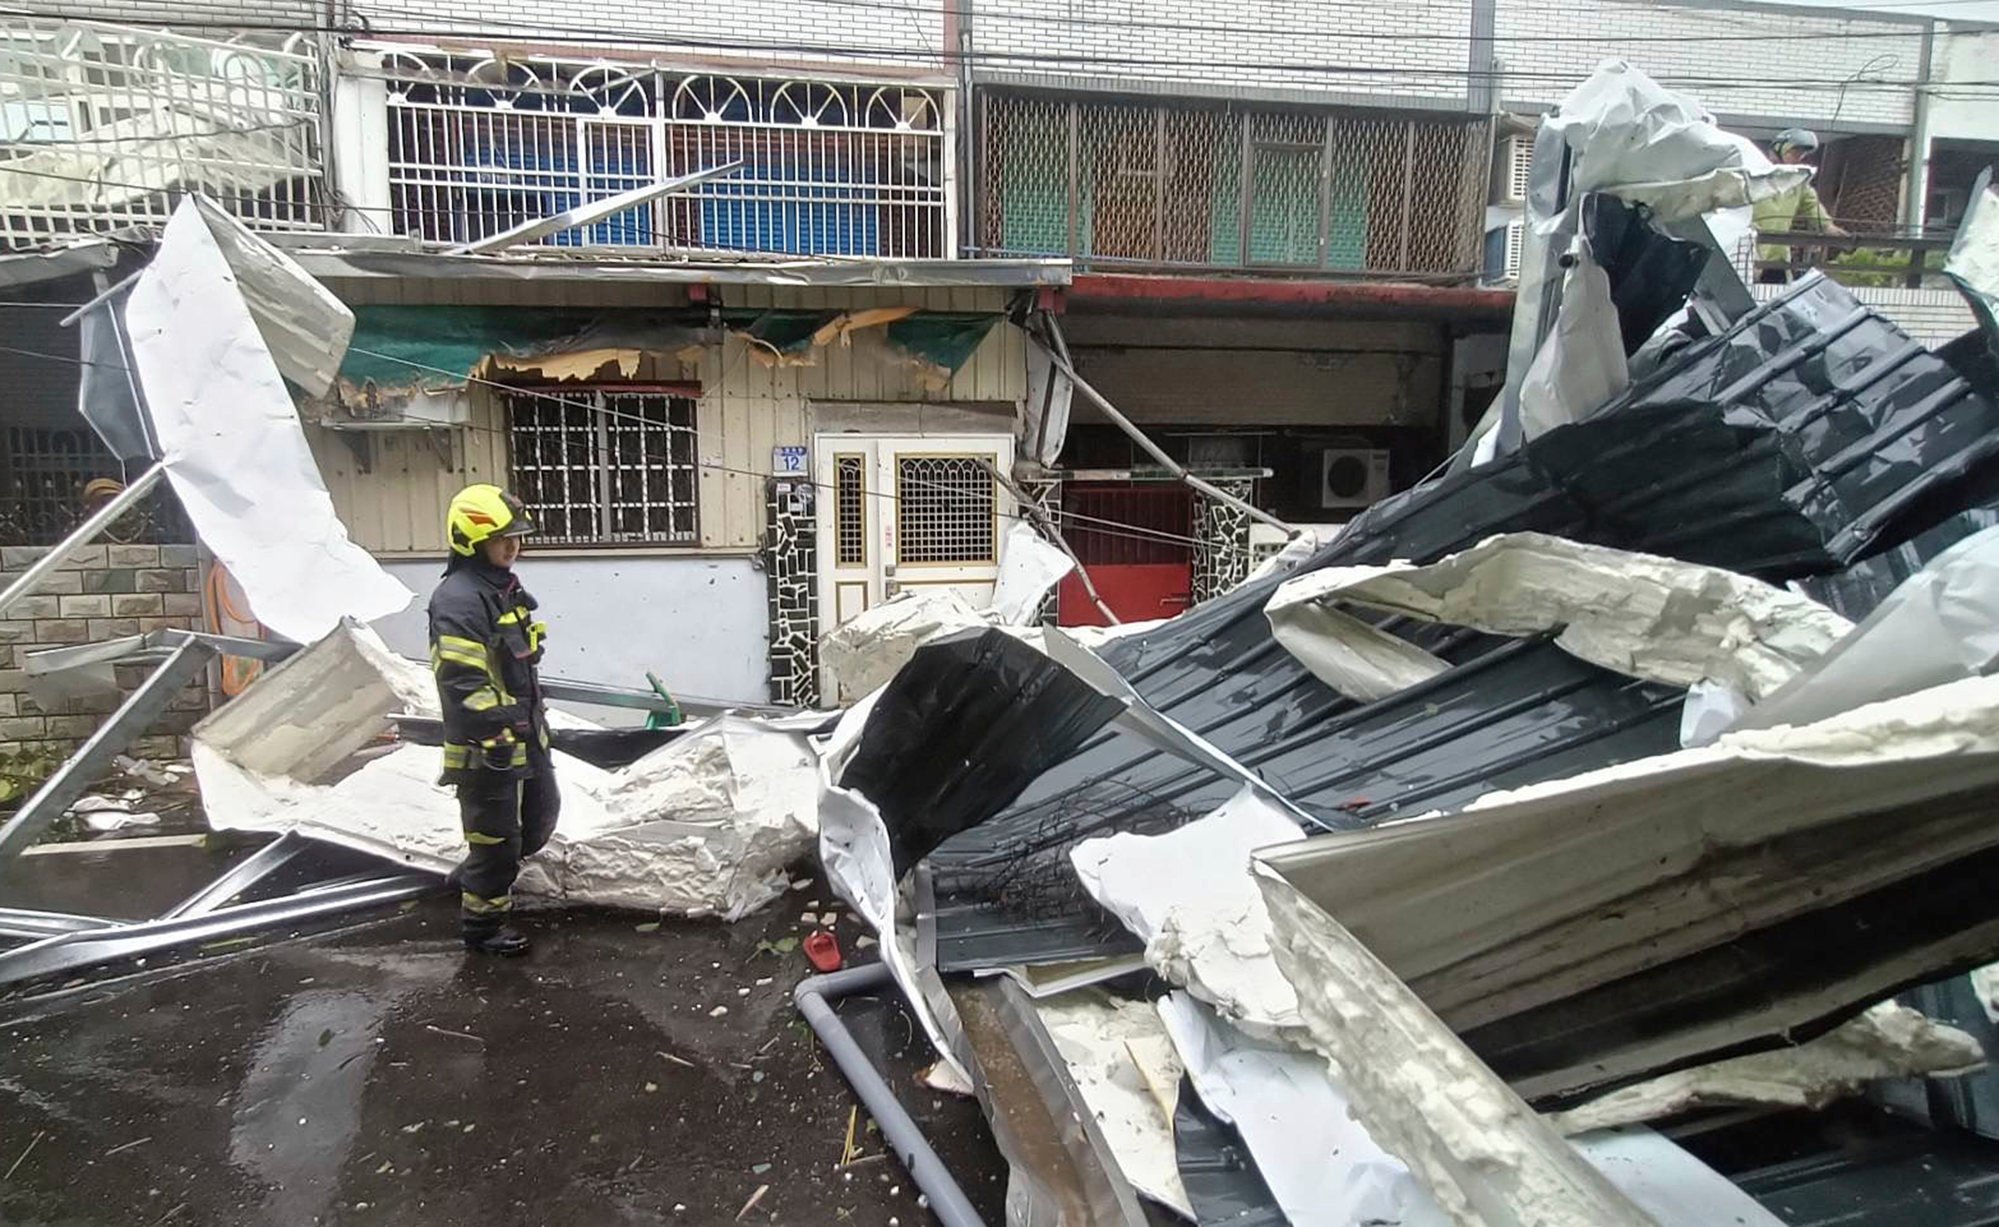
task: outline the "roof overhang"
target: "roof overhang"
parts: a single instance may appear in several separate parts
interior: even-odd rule
[[[1071,263],[1065,259],[983,260],[856,258],[736,259],[703,256],[682,258],[609,249],[548,249],[493,255],[453,255],[426,249],[408,241],[319,235],[272,236],[305,270],[322,279],[360,280],[390,278],[449,281],[556,282],[673,285],[758,285],[803,287],[1012,288],[1060,288],[1071,283]]]
[[[1075,275],[1063,297],[1070,309],[1192,315],[1218,313],[1422,319],[1452,322],[1503,321],[1510,318],[1515,296],[1511,290],[1376,282],[1303,279],[1089,273]]]
[[[82,274],[108,270],[117,265],[123,248],[109,239],[87,239],[66,246],[44,250],[0,253],[0,288],[22,287]]]

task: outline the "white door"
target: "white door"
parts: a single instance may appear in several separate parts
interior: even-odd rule
[[[1006,473],[1012,464],[1013,441],[1009,436],[955,435],[922,437],[825,434],[816,438],[813,479],[817,486],[819,611],[822,634],[902,592],[951,588],[975,609],[988,605],[997,578],[999,545],[1015,506],[993,477],[990,466]]]

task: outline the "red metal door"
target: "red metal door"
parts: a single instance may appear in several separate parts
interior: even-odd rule
[[[1146,621],[1175,616],[1191,603],[1192,555],[1190,544],[1192,504],[1186,487],[1176,484],[1080,483],[1065,486],[1063,494],[1064,532],[1106,603],[1122,622]],[[1058,590],[1058,623],[1067,627],[1105,624],[1076,574],[1065,578]]]

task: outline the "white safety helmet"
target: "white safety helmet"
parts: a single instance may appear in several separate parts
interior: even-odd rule
[[[1781,157],[1787,150],[1795,149],[1808,154],[1816,151],[1820,144],[1819,139],[1815,133],[1810,130],[1799,128],[1791,128],[1780,132],[1772,141],[1772,151]]]

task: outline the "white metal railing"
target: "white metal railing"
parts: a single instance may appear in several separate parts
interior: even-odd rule
[[[251,225],[278,229],[323,229],[321,65],[309,37],[295,34],[276,46],[210,40],[117,25],[43,17],[0,15],[0,246],[20,247],[75,233],[163,223],[180,193],[199,190]]]
[[[382,56],[387,85],[389,186],[396,230],[440,243],[467,244],[524,222],[665,179],[740,159],[742,171],[684,193],[539,241],[552,246],[645,246],[686,250],[899,257],[948,257],[952,184],[944,96],[924,87],[692,74],[649,64],[571,61],[539,57],[487,58],[392,49]]]

